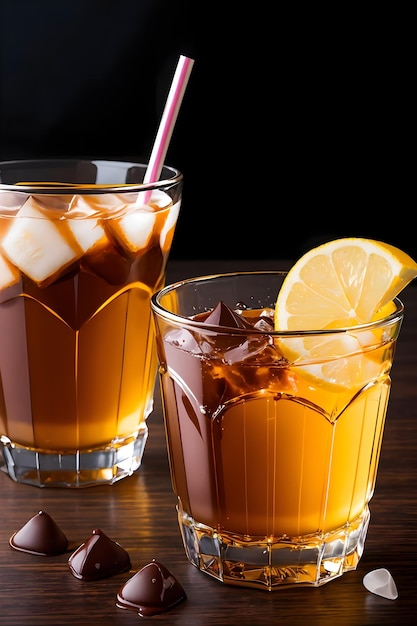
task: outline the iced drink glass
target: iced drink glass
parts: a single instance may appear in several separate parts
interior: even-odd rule
[[[198,569],[225,583],[270,590],[299,585],[319,586],[356,567],[363,551],[370,515],[368,505],[374,491],[390,386],[389,374],[403,314],[402,302],[395,300],[390,314],[376,322],[344,329],[310,332],[275,332],[273,320],[276,297],[285,274],[277,272],[258,272],[201,277],[170,285],[153,296],[151,304],[154,313],[166,431],[173,490],[178,498],[178,520],[187,557]],[[290,362],[282,356],[282,345],[301,339],[319,340],[321,332],[337,340],[344,334],[346,341],[327,341],[327,345],[346,345],[346,352],[321,354],[320,358]],[[324,363],[328,370],[342,366],[351,371],[350,382],[335,385],[318,382],[314,371]],[[358,353],[358,339],[364,351]]]
[[[140,466],[148,433],[147,418],[152,410],[157,365],[150,302],[151,295],[165,284],[165,270],[181,202],[182,174],[174,168],[164,167],[159,182],[142,185],[146,165],[128,162],[92,160],[0,162],[0,440],[4,461],[2,469],[15,481],[43,487],[81,487],[112,483],[133,473]]]

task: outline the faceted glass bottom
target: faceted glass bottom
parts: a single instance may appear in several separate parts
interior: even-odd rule
[[[289,586],[312,586],[317,587],[337,578],[347,571],[356,569],[363,552],[370,515],[368,507],[353,521],[334,531],[323,535],[312,535],[290,539],[282,538],[270,538],[260,541],[253,541],[242,536],[218,532],[211,528],[196,522],[178,506],[179,524],[187,557],[192,564],[201,571],[224,583],[261,589],[270,591]]]
[[[110,444],[106,448],[71,454],[48,453],[20,446],[3,437],[1,443],[4,463],[0,468],[16,482],[41,487],[62,487],[73,488],[107,484],[112,484],[130,475],[140,467],[148,434],[148,427],[144,423],[138,434],[132,437]]]

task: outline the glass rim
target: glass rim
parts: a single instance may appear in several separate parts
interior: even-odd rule
[[[162,306],[161,299],[168,294],[185,285],[211,281],[217,278],[232,278],[240,276],[248,276],[267,275],[284,277],[288,274],[288,270],[258,270],[254,271],[242,271],[204,275],[181,280],[167,285],[153,294],[150,302],[153,312],[165,320],[173,323],[182,325],[186,322],[187,327],[197,330],[215,331],[221,334],[246,335],[262,335],[294,337],[304,337],[318,335],[329,335],[344,334],[375,329],[400,320],[403,316],[404,310],[403,302],[397,296],[393,301],[397,309],[381,319],[361,324],[336,328],[330,328],[294,330],[262,330],[255,328],[249,329],[214,325],[172,312]]]
[[[166,175],[157,181],[148,183],[111,183],[107,184],[85,183],[61,183],[57,181],[46,181],[23,184],[18,183],[12,184],[0,182],[0,191],[5,191],[17,193],[44,195],[95,194],[144,192],[148,190],[163,189],[177,184],[183,180],[183,175],[181,171],[171,165],[163,164],[162,173],[167,170],[173,175]],[[50,164],[64,166],[82,162],[96,164],[110,164],[114,166],[120,165],[147,168],[147,163],[120,159],[80,158],[51,158],[39,159],[33,158],[31,159],[24,159],[4,160],[0,161],[0,175],[1,168],[6,166],[12,169],[13,165],[23,167],[38,164],[46,167]]]

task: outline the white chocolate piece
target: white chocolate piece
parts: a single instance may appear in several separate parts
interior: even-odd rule
[[[396,585],[389,571],[383,568],[373,570],[365,575],[363,579],[363,585],[370,592],[383,597],[387,599],[394,600],[398,598],[398,593]]]

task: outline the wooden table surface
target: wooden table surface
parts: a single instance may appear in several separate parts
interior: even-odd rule
[[[161,561],[181,583],[187,594],[187,600],[171,611],[145,620],[170,626],[247,625],[256,626],[282,624],[289,626],[301,624],[316,625],[354,626],[412,624],[417,614],[417,423],[417,284],[411,284],[402,294],[406,314],[398,343],[392,375],[393,383],[375,494],[371,502],[371,520],[364,552],[357,569],[320,588],[292,588],[270,592],[226,586],[200,572],[187,561],[179,533],[167,459],[159,391],[156,391],[155,410],[148,420],[150,432],[141,468],[132,476],[114,485],[75,490],[41,488],[17,484],[0,471],[0,625],[26,626],[71,625],[130,626],[143,619],[134,613],[116,608],[115,603],[117,591],[133,573],[154,559]],[[40,557],[15,551],[8,545],[9,537],[40,510],[47,511],[69,538],[71,552],[89,537],[94,529],[99,528],[128,551],[132,564],[132,571],[96,582],[80,581],[71,574],[67,564],[68,554],[52,557]],[[276,262],[202,262],[170,261],[168,281],[206,273],[251,269],[285,269],[288,264]],[[399,598],[393,601],[368,593],[361,582],[366,572],[381,567],[388,568],[397,583]]]

